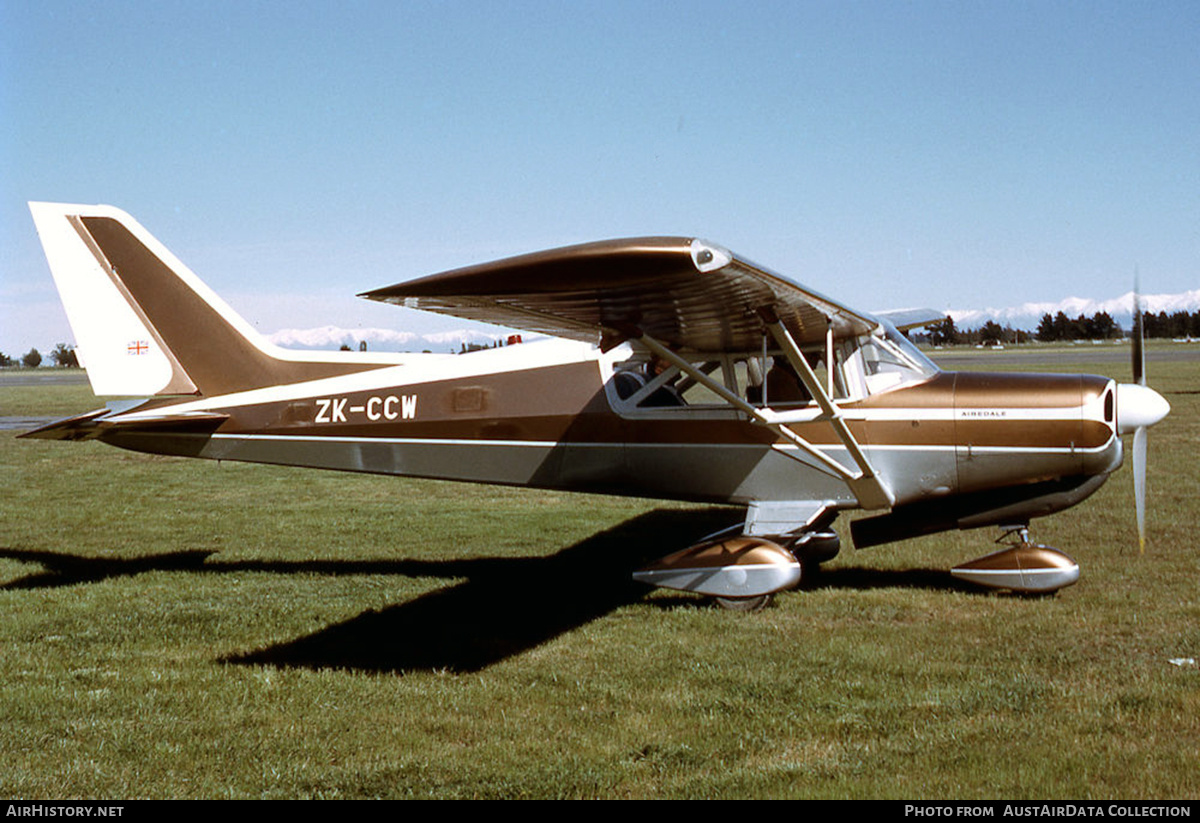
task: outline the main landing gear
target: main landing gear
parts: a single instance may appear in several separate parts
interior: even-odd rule
[[[777,537],[777,541],[743,535],[728,537],[717,536],[670,555],[633,573],[633,579],[657,586],[708,595],[721,607],[735,611],[755,611],[765,607],[775,592],[795,587],[823,561],[836,556],[840,546],[838,535],[831,531],[815,531]]]

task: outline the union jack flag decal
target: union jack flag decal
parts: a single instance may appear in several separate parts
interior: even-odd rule
[[[128,343],[127,348],[127,355],[142,355],[148,353],[149,347],[148,341],[140,340]]]

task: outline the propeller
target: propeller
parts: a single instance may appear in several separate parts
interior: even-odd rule
[[[1134,383],[1117,385],[1118,434],[1133,433],[1132,456],[1136,513],[1140,552],[1144,552],[1145,542],[1145,484],[1147,453],[1147,429],[1161,420],[1169,413],[1170,407],[1166,400],[1157,392],[1147,387],[1145,376],[1144,328],[1138,284],[1135,277],[1135,288],[1133,294],[1132,365]]]
[[[1139,279],[1135,273],[1134,290],[1132,294],[1133,306],[1132,328],[1131,332],[1132,340],[1132,374],[1134,382],[1145,387],[1144,325],[1144,320],[1140,300],[1140,286]]]

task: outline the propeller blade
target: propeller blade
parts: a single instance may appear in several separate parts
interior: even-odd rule
[[[1132,373],[1134,382],[1145,387],[1145,365],[1143,315],[1140,302],[1139,285],[1135,275],[1135,286],[1133,294],[1133,315],[1131,335],[1132,348]]]
[[[1135,501],[1137,523],[1139,538],[1139,553],[1144,553],[1145,543],[1145,499],[1147,448],[1147,429],[1144,425],[1137,428],[1134,434],[1132,459],[1133,465]]]

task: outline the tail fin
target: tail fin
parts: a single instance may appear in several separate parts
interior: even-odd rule
[[[316,353],[288,353],[270,344],[129,215],[114,207],[30,203],[32,215],[95,394],[102,395],[199,394],[209,396],[378,368],[382,363],[353,362]]]

